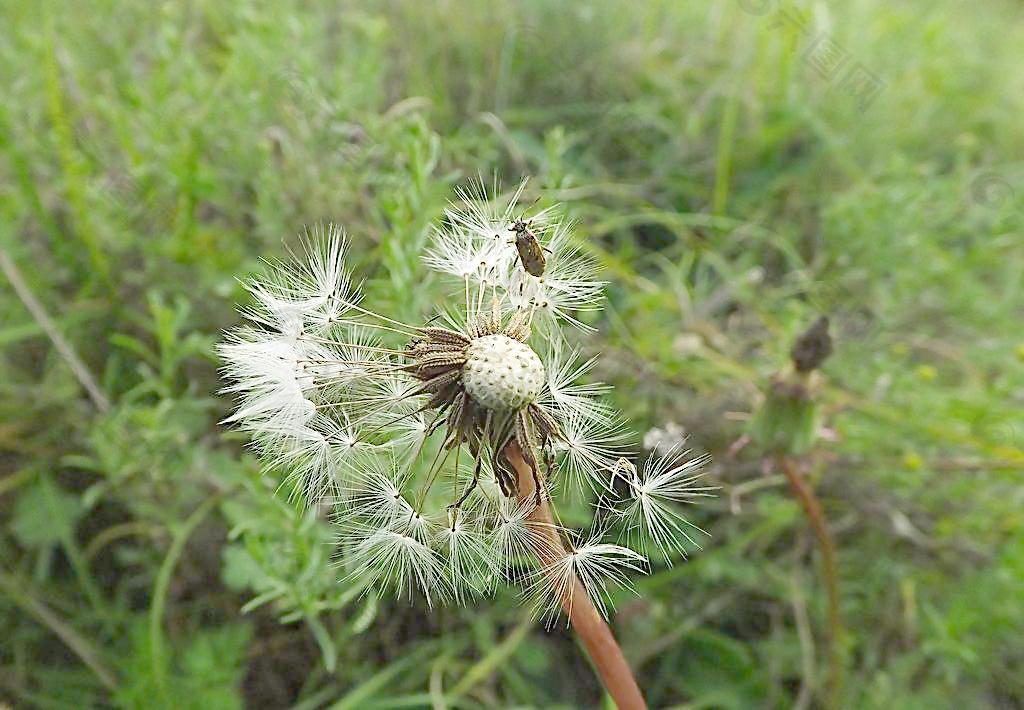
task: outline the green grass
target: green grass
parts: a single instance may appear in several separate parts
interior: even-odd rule
[[[601,691],[568,634],[521,626],[522,612],[510,594],[468,609],[427,610],[368,598],[329,565],[330,526],[292,506],[218,421],[226,412],[210,347],[236,317],[241,278],[306,226],[326,219],[344,223],[373,304],[403,319],[418,318],[437,287],[418,260],[429,231],[458,184],[498,171],[507,187],[526,174],[547,202],[562,202],[609,279],[609,305],[582,347],[604,355],[600,372],[639,434],[675,421],[716,458],[710,473],[723,495],[694,514],[713,535],[701,552],[640,582],[640,599],[622,597],[615,627],[653,707],[789,707],[824,683],[826,602],[811,534],[798,506],[755,444],[730,455],[773,372],[784,367],[792,339],[820,313],[831,315],[836,344],[820,403],[827,432],[805,457],[837,543],[846,636],[843,707],[1013,707],[1024,703],[1024,503],[1020,483],[1024,460],[1024,162],[1021,7],[1013,2],[785,3],[765,7],[807,11],[807,35],[753,2],[384,2],[174,3],[14,1],[0,7],[0,244],[112,404],[100,412],[24,302],[0,279],[0,699],[19,707],[155,706],[394,707],[591,706]],[[869,107],[809,64],[819,30],[885,83]]]

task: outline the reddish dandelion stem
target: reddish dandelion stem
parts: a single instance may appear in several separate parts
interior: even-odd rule
[[[828,599],[829,619],[829,637],[828,654],[829,668],[826,691],[826,705],[833,708],[837,707],[842,671],[840,652],[840,647],[843,630],[841,618],[838,575],[835,547],[819,501],[810,485],[806,482],[793,461],[784,455],[779,455],[776,462],[785,474],[794,493],[799,500],[810,523],[818,543],[821,554],[823,575]]]
[[[578,637],[586,649],[606,689],[620,710],[646,710],[647,705],[620,647],[607,624],[596,609],[579,581],[574,579],[572,592],[565,595],[560,601]],[[546,566],[556,561],[565,551],[546,499],[542,499],[541,503],[528,518],[537,525],[538,533],[547,536],[549,545],[539,546],[545,549],[538,551],[539,562]],[[521,501],[535,497],[534,472],[524,458],[518,444],[514,442],[505,447],[505,456],[518,475],[518,494]]]

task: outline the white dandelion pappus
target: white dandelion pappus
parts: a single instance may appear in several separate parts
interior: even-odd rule
[[[296,343],[284,338],[268,339],[253,329],[241,329],[228,335],[225,341],[218,345],[218,353],[225,362],[224,375],[236,383],[223,389],[226,393],[237,393],[241,395],[239,406],[233,415],[225,419],[223,423],[241,422],[256,423],[292,422],[310,418],[314,412],[307,403],[300,380],[299,360],[301,353]]]
[[[611,387],[602,383],[582,382],[595,367],[597,361],[596,357],[580,363],[579,353],[573,352],[566,355],[561,341],[557,341],[550,355],[550,363],[548,370],[547,386],[540,400],[543,405],[560,410],[567,416],[578,416],[583,419],[595,419],[609,423],[614,419],[615,413],[608,403],[601,398],[610,391]]]
[[[491,582],[492,589],[504,580],[511,567],[525,565],[537,559],[549,559],[558,555],[560,550],[556,549],[548,532],[551,526],[531,520],[531,515],[536,508],[536,501],[529,497],[519,501],[506,498],[501,498],[492,514],[492,524],[489,542],[495,567]],[[554,532],[561,532],[555,527]]]
[[[414,591],[421,592],[430,607],[435,600],[444,601],[450,593],[443,575],[442,561],[434,550],[412,535],[389,528],[364,529],[364,536],[355,547],[351,555],[352,566],[349,576],[369,577],[371,584],[380,584],[392,587],[400,598],[405,597],[412,598]]]
[[[291,425],[283,426],[266,425],[259,430],[253,440],[253,447],[271,468],[280,468],[287,471],[285,481],[296,484],[291,491],[292,496],[303,490],[306,500],[315,501],[340,493],[339,476],[343,466],[349,465],[348,459],[371,445],[359,441],[358,434],[343,423],[320,415],[315,415],[306,425],[298,426]]]
[[[606,492],[610,490],[616,463],[628,450],[629,433],[614,411],[593,413],[576,408],[564,413],[562,438],[553,444],[553,449],[561,455],[560,471],[571,491],[584,492]]]
[[[351,468],[347,473],[346,500],[347,504],[344,510],[338,510],[339,521],[344,523],[346,517],[359,521],[360,523],[383,527],[389,526],[398,519],[408,519],[416,513],[415,509],[405,496],[408,485],[408,476],[404,475],[395,458],[369,459],[364,466]]]
[[[703,469],[710,459],[707,455],[687,459],[690,452],[677,445],[662,456],[654,454],[648,458],[640,472],[628,461],[621,461],[616,473],[623,477],[629,489],[624,505],[615,511],[626,523],[630,533],[641,533],[657,546],[667,564],[671,565],[673,551],[685,558],[687,554],[685,542],[700,550],[701,546],[692,534],[708,536],[707,532],[684,517],[677,509],[681,504],[693,504],[702,498],[712,496],[717,487],[702,485]]]
[[[612,588],[623,588],[635,594],[629,578],[630,573],[645,573],[647,561],[644,556],[625,546],[600,542],[602,535],[600,530],[581,544],[570,546],[568,550],[537,571],[527,591],[528,596],[534,600],[534,611],[550,628],[554,623],[561,609],[567,609],[567,618],[571,616],[578,594],[581,589],[601,614],[606,617],[612,604]]]
[[[437,543],[444,557],[444,569],[447,583],[454,601],[461,603],[468,597],[481,595],[486,591],[488,579],[492,577],[495,561],[492,548],[488,545],[485,532],[479,525],[479,518],[468,518],[455,511],[449,524],[443,526],[437,536]]]
[[[595,366],[567,348],[560,326],[584,327],[579,313],[599,307],[603,283],[595,279],[593,262],[576,247],[571,226],[559,221],[552,208],[527,217],[517,205],[525,183],[506,201],[488,199],[482,187],[458,193],[462,204],[448,208],[423,262],[456,280],[462,304],[441,310],[424,325],[409,325],[368,309],[345,268],[345,237],[333,225],[310,233],[287,261],[267,261],[267,273],[244,283],[254,302],[241,312],[250,323],[227,334],[218,348],[228,385],[223,390],[239,399],[236,411],[224,421],[251,433],[254,451],[298,491],[309,506],[329,499],[339,529],[342,564],[380,588],[390,587],[405,597],[418,590],[432,604],[437,601],[465,602],[516,576],[508,572],[537,560],[554,560],[555,580],[577,576],[604,613],[609,585],[626,582],[625,573],[641,566],[640,554],[593,538],[565,554],[557,540],[568,539],[569,531],[530,520],[538,505],[553,505],[551,491],[566,489],[579,495],[610,489],[627,440],[624,424],[601,398],[610,388],[582,382]],[[526,272],[512,238],[519,218],[530,225],[547,257],[540,277]],[[533,473],[535,494],[520,496],[518,475],[506,453],[517,449]]]

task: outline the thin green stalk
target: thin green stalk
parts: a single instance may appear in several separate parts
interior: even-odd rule
[[[735,134],[738,112],[738,98],[733,91],[726,99],[720,126],[716,151],[716,169],[711,212],[718,215],[725,213],[729,193],[731,177],[732,149],[735,142]]]
[[[108,607],[99,586],[92,573],[88,562],[77,542],[73,530],[68,526],[56,526],[60,533],[60,541],[61,547],[71,566],[90,604],[102,621],[108,632],[113,634],[116,622],[113,612]],[[45,475],[42,488],[45,498],[48,516],[52,519],[59,519],[61,513],[53,496],[55,487]]]
[[[167,686],[166,667],[164,663],[162,623],[171,579],[175,568],[189,538],[194,531],[219,501],[224,493],[218,493],[205,500],[185,521],[175,532],[170,546],[156,578],[149,618],[149,633],[150,651],[153,676],[160,691],[167,700]]]
[[[403,658],[391,664],[380,671],[361,684],[353,688],[343,697],[330,706],[330,710],[354,710],[365,706],[375,694],[409,669],[424,661],[428,652],[436,651],[435,647],[428,645],[424,645]]]
[[[106,288],[113,289],[110,265],[95,228],[87,198],[88,169],[80,152],[75,143],[75,129],[65,103],[65,95],[58,58],[57,30],[54,16],[49,15],[46,24],[43,66],[48,112],[57,146],[64,181],[65,195],[74,215],[74,231],[81,241],[88,256],[92,272]]]
[[[521,621],[504,640],[468,670],[454,687],[447,695],[452,700],[459,699],[480,682],[489,676],[510,656],[514,653],[535,623],[533,618],[528,615]]]

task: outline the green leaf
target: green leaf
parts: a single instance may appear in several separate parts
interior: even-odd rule
[[[54,544],[73,534],[76,525],[85,510],[77,497],[62,490],[47,477],[42,475],[34,484],[22,491],[17,500],[10,528],[16,539],[25,547],[41,547]]]
[[[249,589],[257,591],[264,591],[268,586],[268,578],[260,566],[242,545],[228,545],[223,552],[222,578],[226,586],[236,591],[243,591]]]
[[[182,665],[184,683],[190,691],[193,705],[199,708],[241,708],[240,684],[244,673],[247,647],[251,638],[251,629],[248,624],[238,623],[200,632],[183,654]]]
[[[251,627],[246,623],[234,623],[198,631],[191,635],[190,642],[171,656],[167,654],[159,661],[162,672],[168,679],[168,687],[163,690],[153,671],[153,660],[146,621],[140,617],[130,624],[128,633],[131,649],[122,659],[121,676],[125,681],[117,694],[117,706],[131,708],[184,708],[230,710],[242,707],[241,684],[244,675],[248,646],[252,636]]]

